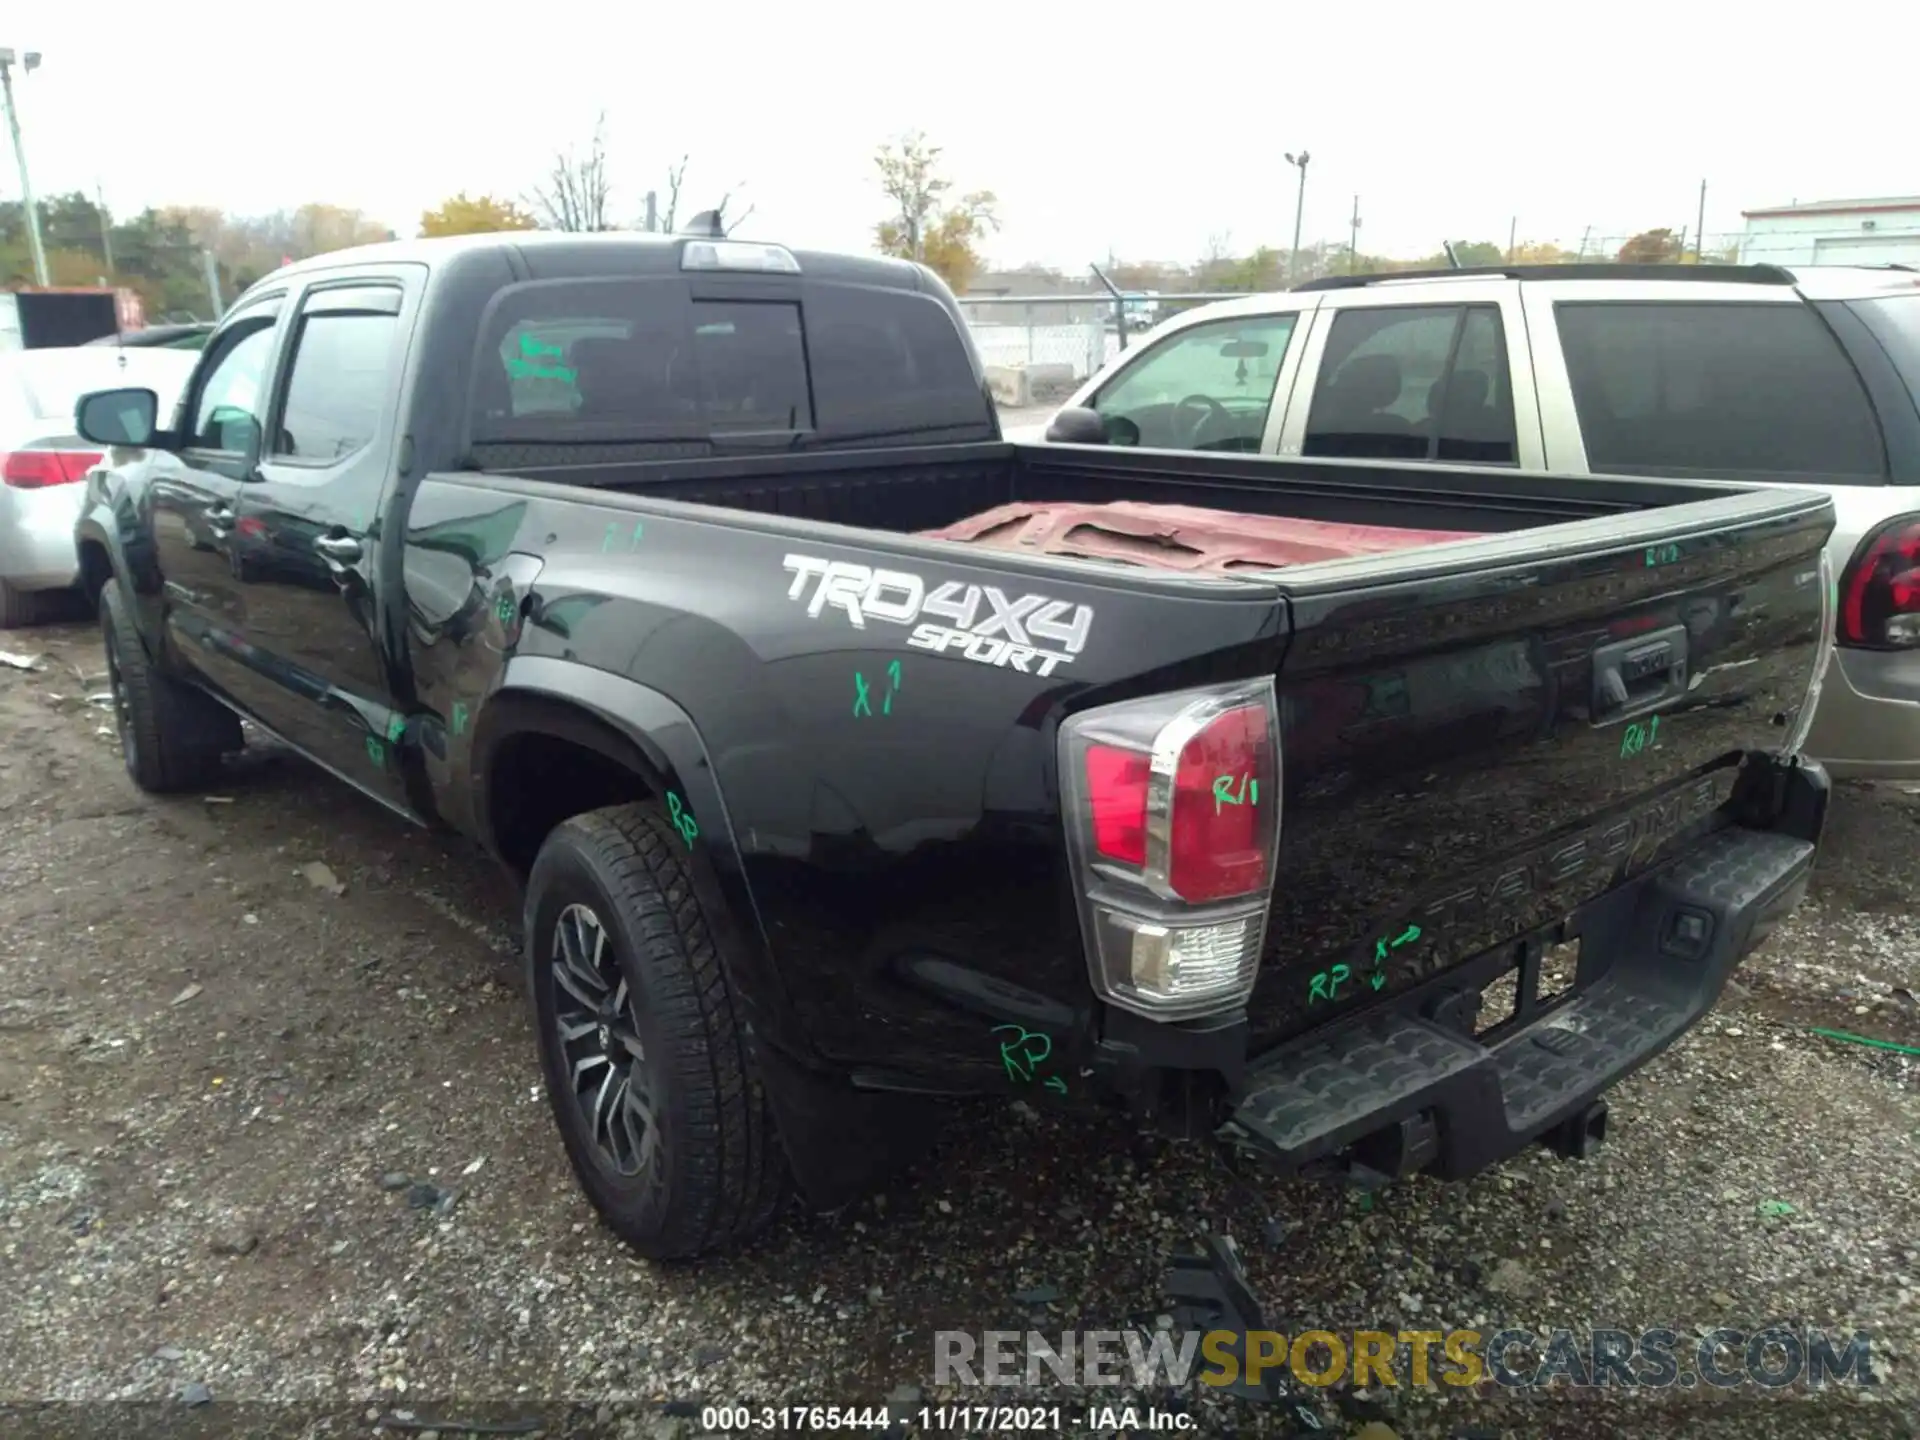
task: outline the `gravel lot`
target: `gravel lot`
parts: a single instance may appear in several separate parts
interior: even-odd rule
[[[371,1434],[373,1417],[551,1418],[550,1433],[667,1436],[699,1433],[699,1403],[961,1400],[930,1385],[935,1329],[1112,1327],[1157,1312],[1166,1257],[1210,1222],[1237,1235],[1277,1325],[1375,1328],[1821,1325],[1872,1330],[1879,1386],[1773,1396],[1693,1390],[1500,1395],[1399,1391],[1314,1394],[1331,1433],[1451,1437],[1476,1424],[1488,1435],[1912,1436],[1920,1381],[1920,1062],[1808,1034],[1811,1025],[1920,1044],[1913,885],[1920,799],[1899,787],[1846,789],[1837,807],[1814,898],[1750,965],[1720,1014],[1614,1096],[1612,1141],[1584,1165],[1536,1152],[1462,1187],[1416,1181],[1373,1198],[1234,1178],[1205,1148],[1135,1145],[1119,1122],[1047,1120],[1015,1107],[962,1118],[928,1163],[877,1196],[831,1218],[793,1214],[749,1254],[678,1269],[638,1262],[600,1229],[571,1181],[541,1097],[505,887],[464,847],[415,831],[286,753],[259,745],[235,764],[217,800],[150,800],[133,791],[108,735],[95,633],[78,625],[6,635],[0,649],[42,654],[37,672],[0,668],[0,1403],[140,1401],[15,1411],[0,1433],[282,1433]],[[1281,1412],[1208,1398],[1197,1402],[1198,1433],[1287,1434]],[[1059,1291],[1045,1314],[1014,1296],[1040,1285]]]

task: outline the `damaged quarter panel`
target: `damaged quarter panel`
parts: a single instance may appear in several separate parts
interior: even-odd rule
[[[1066,885],[1053,740],[1063,705],[1096,689],[1112,698],[1278,666],[1283,612],[1269,587],[1202,581],[1148,597],[1086,578],[997,569],[989,557],[888,556],[881,536],[863,535],[858,550],[734,513],[723,528],[678,505],[633,509],[612,493],[591,500],[532,481],[428,477],[412,506],[406,553],[410,637],[421,705],[442,721],[428,764],[447,819],[459,828],[481,823],[485,756],[488,706],[519,689],[531,660],[605,674],[660,698],[658,710],[685,718],[655,762],[695,827],[695,870],[739,899],[760,933],[737,938],[757,1009],[783,1002],[795,1026],[756,1022],[884,1087],[961,1092],[1005,1083],[994,1025],[1017,1013],[1059,1035],[1064,1063],[1089,1018],[1084,951]]]

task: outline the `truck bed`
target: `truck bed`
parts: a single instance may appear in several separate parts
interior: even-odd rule
[[[607,569],[594,625],[620,653],[687,606],[726,623],[683,621],[672,646],[676,699],[743,717],[716,732],[714,763],[773,933],[806,934],[822,959],[798,962],[810,975],[834,972],[825,955],[867,953],[897,924],[1049,1004],[1081,1003],[1080,940],[1058,892],[1059,819],[1048,749],[1019,743],[1034,769],[1010,768],[1009,741],[1069,708],[1267,667],[1278,676],[1284,765],[1279,875],[1249,1030],[1257,1046],[1394,996],[1490,948],[1566,915],[1725,818],[1742,754],[1781,746],[1806,699],[1823,632],[1817,558],[1832,516],[1822,497],[1709,482],[1545,478],[1503,470],[1001,444],[914,451],[717,457],[544,467],[508,476],[428,477],[500,493],[432,502],[434,516],[529,499],[519,544],[538,553],[558,533],[625,535],[644,513],[646,562]],[[1175,505],[1344,525],[1477,533],[1477,538],[1222,575],[963,545],[922,534],[1024,502]],[[986,639],[959,664],[911,648],[924,630],[957,661],[966,623],[826,611],[782,558],[910,579],[925,595],[1039,592],[1093,617],[1088,641],[1067,666],[1009,670]],[[897,654],[944,716],[933,730],[889,728],[883,754],[840,718],[839,669],[884,669]],[[886,987],[799,984],[795,999],[846,1062],[913,1066],[874,1037],[888,1033]],[[797,786],[841,819],[811,828],[879,837],[937,813],[952,842],[883,841],[797,877],[785,872],[826,840],[793,823],[749,818],[765,796]],[[1603,713],[1594,656],[1643,643],[1672,645],[1685,679],[1651,728],[1639,704]],[[791,717],[791,736],[770,749],[742,712],[754,706]],[[1376,975],[1375,991],[1323,1003],[1330,976]],[[969,1065],[945,1054],[943,1085]],[[972,824],[984,788],[1000,797]],[[830,686],[832,720],[813,716]],[[899,997],[902,1018],[925,1001]]]

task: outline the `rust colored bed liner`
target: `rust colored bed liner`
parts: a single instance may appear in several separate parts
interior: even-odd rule
[[[1386,552],[1475,537],[1479,533],[1333,523],[1286,517],[1261,516],[1197,507],[1123,501],[1111,503],[1021,502],[1000,506],[923,534],[997,549],[1127,562],[1187,572],[1228,572],[1247,569],[1265,569]]]

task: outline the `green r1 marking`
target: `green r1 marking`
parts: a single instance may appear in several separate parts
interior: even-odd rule
[[[1657,734],[1659,717],[1655,715],[1644,729],[1639,723],[1631,724],[1623,732],[1619,754],[1620,758],[1637,757],[1654,744]]]
[[[1237,777],[1230,773],[1214,778],[1212,790],[1217,815],[1224,805],[1258,804],[1258,781],[1244,774]]]
[[[692,816],[684,807],[681,799],[675,792],[667,791],[666,797],[670,818],[670,822],[685,842],[690,851],[693,847],[693,843],[699,832],[697,824]]]
[[[464,702],[456,702],[452,708],[452,726],[453,734],[457,736],[463,733],[467,726],[469,715],[468,705]]]
[[[1676,542],[1663,545],[1648,547],[1645,552],[1645,566],[1650,568],[1660,565],[1677,562],[1680,558],[1680,548]]]

